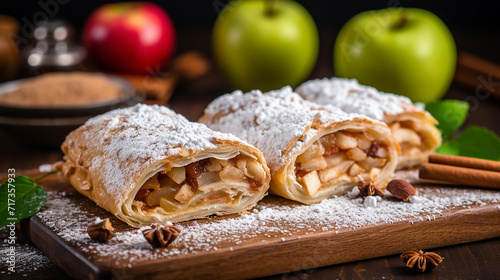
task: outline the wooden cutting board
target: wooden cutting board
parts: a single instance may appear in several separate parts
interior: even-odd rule
[[[303,206],[275,196],[267,196],[258,208],[261,213],[276,212],[276,220],[257,221],[248,236],[239,232],[240,236],[225,236],[227,230],[219,236],[215,233],[208,245],[198,238],[208,237],[188,231],[204,227],[216,227],[218,223],[239,218],[235,215],[180,223],[184,235],[193,237],[186,241],[177,240],[169,248],[151,249],[144,240],[124,242],[126,236],[140,237],[139,232],[119,220],[73,189],[67,180],[57,175],[53,175],[39,182],[50,193],[45,208],[39,213],[21,222],[20,227],[33,242],[53,261],[72,277],[83,279],[133,279],[221,279],[250,278],[283,273],[323,266],[401,253],[406,250],[415,248],[426,249],[492,238],[500,236],[500,199],[485,201],[489,197],[498,197],[499,193],[494,191],[457,188],[429,183],[417,185],[417,190],[437,201],[455,204],[437,214],[421,213],[412,217],[397,218],[401,213],[392,213],[397,221],[370,222],[353,227],[349,217],[345,221],[352,226],[330,224],[326,226],[320,219],[319,206]],[[117,232],[116,236],[105,244],[94,243],[84,234],[87,224],[96,218],[110,218]],[[290,224],[288,218],[282,213],[298,208],[304,213],[311,209],[311,219],[303,224]],[[472,192],[478,201],[465,204],[460,200],[460,196]],[[412,207],[389,197],[383,201],[406,207]],[[279,229],[273,233],[259,233],[262,227]],[[365,206],[359,203],[352,211],[358,210]],[[258,215],[256,209],[247,216]]]

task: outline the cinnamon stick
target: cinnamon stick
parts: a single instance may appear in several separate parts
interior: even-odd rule
[[[454,80],[460,83],[473,88],[486,90],[493,95],[500,98],[500,90],[494,86],[500,79],[500,66],[496,64],[466,52],[461,51],[458,56],[457,67]]]
[[[477,72],[480,74],[491,75],[496,79],[500,79],[500,66],[496,64],[476,56],[464,51],[461,51],[458,56],[458,65],[468,68]]]
[[[429,163],[435,163],[454,166],[471,168],[485,170],[495,171],[500,172],[500,162],[498,161],[488,160],[476,158],[460,156],[445,155],[439,154],[431,154],[429,157]]]
[[[430,179],[434,180],[445,181],[467,185],[478,186],[495,189],[500,189],[500,172],[490,171],[470,168],[430,163],[424,163],[420,168],[419,173],[419,177],[425,179]]]

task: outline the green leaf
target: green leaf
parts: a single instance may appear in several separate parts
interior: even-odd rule
[[[12,223],[16,223],[25,218],[29,217],[37,212],[45,203],[47,195],[46,191],[42,186],[38,185],[30,178],[26,176],[17,176],[13,178],[10,178],[0,186],[0,228],[4,227]]]
[[[444,154],[466,156],[500,161],[500,138],[493,132],[483,127],[475,126],[469,126],[456,138],[445,142],[435,151],[438,153]]]
[[[455,140],[457,139],[453,139],[448,141],[443,142],[441,146],[438,148],[437,148],[435,152],[440,154],[453,155],[460,155],[460,153],[457,141]]]
[[[446,139],[454,133],[464,122],[468,113],[469,105],[467,102],[456,100],[447,99],[442,101],[432,102],[428,103],[425,108],[439,123],[436,127],[442,132],[442,138]]]

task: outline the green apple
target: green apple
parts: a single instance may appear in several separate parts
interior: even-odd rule
[[[229,3],[220,14],[215,24],[213,32],[213,46],[215,58],[220,69],[231,86],[245,91],[255,89],[266,91],[280,88],[286,85],[295,87],[306,79],[314,67],[318,53],[318,33],[314,21],[306,9],[296,2],[283,0],[271,1],[258,0],[252,1],[239,1]]]
[[[456,46],[453,38],[448,28],[438,17],[429,11],[413,8],[390,8],[386,9],[364,12],[355,16],[344,25],[339,33],[334,46],[334,67],[336,75],[342,77],[356,78],[360,83],[372,86],[382,91],[406,95],[415,102],[427,102],[440,99],[446,92],[452,81],[456,66]]]

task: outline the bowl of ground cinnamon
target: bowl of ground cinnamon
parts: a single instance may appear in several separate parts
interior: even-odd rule
[[[0,115],[14,117],[46,118],[51,117],[77,117],[100,114],[115,108],[130,106],[140,101],[140,97],[126,81],[117,77],[97,73],[75,72],[56,72],[45,74],[32,78],[14,81],[0,85]]]
[[[113,109],[133,106],[142,100],[142,96],[135,91],[126,81],[118,77],[96,73],[74,72],[62,72],[60,73],[48,73],[33,78],[18,80],[0,84],[0,128],[16,139],[31,146],[52,147],[58,147],[64,140],[66,135],[92,117],[106,112]]]

